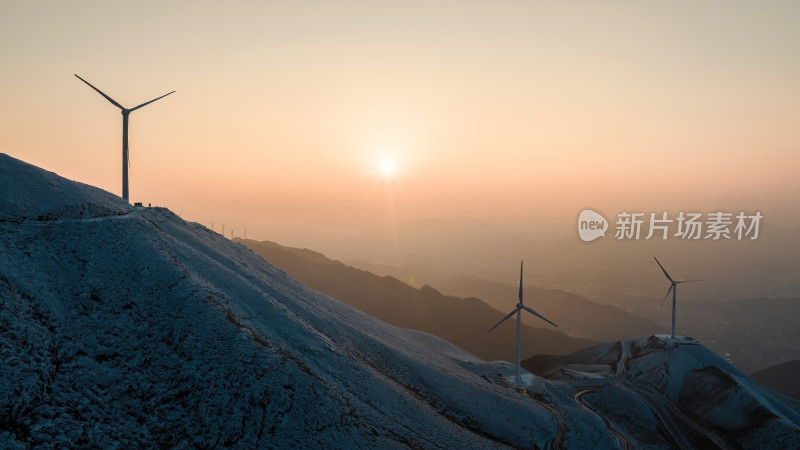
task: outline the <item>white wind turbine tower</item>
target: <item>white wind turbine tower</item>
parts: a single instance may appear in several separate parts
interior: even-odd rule
[[[523,309],[556,327],[558,326],[529,307],[524,306],[523,301],[523,263],[521,260],[520,272],[519,301],[515,309],[486,332],[490,332],[499,325],[516,313],[517,317],[516,348],[515,384],[519,386],[523,384],[520,375],[520,350],[521,318],[521,312]]]
[[[88,85],[115,106],[121,109],[121,113],[123,117],[122,162],[123,177],[122,184],[122,197],[129,202],[128,175],[128,168],[130,164],[128,145],[128,125],[130,113],[149,104],[169,95],[175,91],[170,92],[157,98],[141,104],[133,108],[128,109],[124,107],[104,93],[76,74],[75,76]]]
[[[675,338],[676,322],[676,297],[677,285],[683,283],[690,282],[705,281],[703,280],[687,280],[677,281],[673,280],[663,267],[658,260],[654,257],[655,260],[665,275],[671,283],[671,285],[661,305],[662,307],[671,291],[673,295],[672,300],[672,322],[671,339],[674,340]]]

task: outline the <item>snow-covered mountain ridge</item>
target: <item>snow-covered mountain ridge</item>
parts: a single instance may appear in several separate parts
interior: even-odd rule
[[[86,218],[125,214],[134,208],[121,198],[95,187],[62,178],[56,174],[18,160],[4,153],[0,153],[0,222],[19,222],[25,220],[37,220],[42,221],[69,218]]]
[[[686,427],[719,426],[719,411],[694,409],[695,418],[669,426],[657,424],[658,413],[646,414],[649,405],[681,403],[681,393],[699,389],[726,374],[735,373],[711,356],[683,351],[689,346],[668,347],[643,337],[642,344],[613,343],[587,350],[578,363],[596,368],[572,367],[572,375],[547,379],[525,374],[531,385],[519,391],[506,385],[513,368],[502,362],[485,362],[429,334],[393,327],[308,288],[245,248],[198,224],[185,222],[165,208],[132,208],[115,195],[73,182],[0,154],[0,399],[0,448],[153,447],[234,447],[247,448],[301,447],[594,448],[673,446],[672,433],[687,434]],[[748,396],[714,395],[695,406],[723,404],[729,418],[722,442],[728,446],[762,444],[776,448],[798,442],[796,411],[757,385],[745,379]],[[616,377],[629,377],[630,384],[645,391],[637,395],[632,389],[606,398],[617,406],[604,409],[586,389]],[[675,367],[691,367],[681,374],[664,372],[663,364],[647,363],[646,354]],[[691,372],[700,366],[720,369],[722,373]],[[607,382],[597,393],[611,392],[616,385]],[[622,361],[625,347],[632,350],[624,365],[612,363]],[[763,409],[779,418],[761,420]],[[639,431],[652,429],[652,435],[642,437]]]
[[[0,393],[0,447],[159,446],[184,447],[234,445],[249,447],[313,446],[362,447],[545,447],[556,433],[556,421],[548,410],[513,390],[487,382],[462,366],[463,361],[482,361],[430,335],[393,327],[303,286],[244,247],[197,224],[187,223],[164,208],[143,208],[82,220],[70,211],[41,220],[36,215],[0,223]],[[49,174],[9,157],[3,157],[3,199],[18,197],[34,206],[48,201]],[[577,419],[575,439],[611,440],[595,422]],[[114,195],[100,191],[99,205],[118,203]],[[82,204],[86,197],[80,195],[59,204]]]

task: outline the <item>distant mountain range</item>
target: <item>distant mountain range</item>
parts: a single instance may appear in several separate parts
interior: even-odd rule
[[[544,289],[528,284],[525,288],[526,303],[540,313],[549,318],[558,317],[556,321],[561,329],[573,335],[599,341],[619,340],[627,337],[651,334],[661,329],[656,323],[609,305],[601,305],[576,294],[557,289]],[[501,311],[512,308],[515,303],[518,286],[487,281],[476,277],[461,274],[439,282],[436,286],[443,292],[452,295],[477,297],[485,301],[491,306]],[[523,322],[538,328],[544,326],[534,318],[525,316]]]
[[[509,275],[509,262],[526,260],[526,284],[566,290],[596,301],[617,306],[615,299],[622,296],[641,295],[658,298],[664,277],[653,260],[656,255],[675,278],[707,280],[684,290],[683,298],[703,300],[794,296],[800,289],[796,268],[800,266],[800,252],[786,250],[800,248],[800,228],[777,225],[771,216],[765,217],[760,224],[758,239],[693,240],[672,236],[667,239],[646,239],[647,221],[638,240],[619,240],[614,237],[615,212],[605,211],[610,227],[606,237],[590,243],[582,242],[577,235],[577,217],[547,218],[543,217],[445,218],[398,223],[396,243],[382,235],[358,237],[314,248],[348,264],[369,270],[356,261],[367,261],[379,266],[389,264],[405,267],[422,266],[442,278],[462,273],[501,283],[512,283],[515,277]],[[741,205],[734,200],[729,207],[735,215]],[[668,216],[674,220],[678,212],[673,210]],[[434,279],[425,283],[435,287]],[[391,273],[402,280],[407,280],[399,274]]]
[[[344,263],[350,266],[360,269],[365,270],[380,276],[391,276],[400,280],[414,287],[420,288],[426,284],[437,288],[441,282],[456,274],[433,270],[417,265],[396,266],[385,264],[374,264],[369,262],[358,260],[360,261],[349,261]]]
[[[796,324],[796,317],[800,316],[800,298],[756,298],[725,301],[686,299],[681,293],[677,312],[678,333],[696,337],[713,350],[721,354],[741,370],[748,373],[790,360],[800,359],[800,328]],[[554,315],[566,318],[558,321],[559,327],[574,336],[600,341],[615,340],[628,336],[670,331],[671,310],[669,301],[660,307],[667,285],[661,294],[650,297],[622,295],[613,297],[613,304],[600,304],[581,295],[558,289],[545,289],[529,284],[526,288],[526,301],[546,316]],[[359,261],[358,267],[384,275],[389,274],[420,283],[426,281],[446,295],[479,297],[488,304],[501,311],[514,301],[517,288],[514,284],[488,281],[478,277],[460,274],[446,276],[435,271],[417,266],[375,265]],[[544,326],[529,317],[523,316],[524,322],[535,327]],[[697,283],[681,292],[685,293],[703,283]]]
[[[557,289],[544,289],[528,284],[525,288],[526,304],[558,324],[558,331],[565,332],[572,336],[597,341],[619,340],[628,336],[644,335],[658,331],[661,327],[654,322],[609,305],[601,305],[576,294]],[[409,266],[401,267],[373,265],[361,262],[361,266],[380,272],[381,278],[399,278],[386,273],[397,274],[403,277],[408,285],[430,282],[430,286],[446,295],[470,299],[479,299],[501,313],[512,310],[516,303],[518,286],[493,282],[462,274],[437,278],[434,273],[420,266]],[[330,265],[337,264],[348,267],[340,262],[329,259],[320,253],[309,250],[286,247],[268,241],[263,243],[263,256],[272,252],[271,256],[282,262],[282,253],[269,249],[278,249],[318,263]],[[535,328],[550,329],[550,325],[533,316],[523,315],[523,323]],[[300,270],[300,266],[292,265],[292,275],[296,271],[299,276],[311,269]],[[400,289],[407,294],[414,291],[392,284],[385,287]],[[251,241],[246,242],[239,240],[259,252],[256,244]],[[325,285],[321,284],[317,288],[333,296]],[[347,272],[354,275],[358,273],[369,278],[362,270]],[[275,264],[281,267],[281,262]]]
[[[244,244],[273,265],[283,270],[302,283],[395,326],[428,332],[457,345],[483,359],[513,361],[515,356],[514,342],[516,329],[512,323],[505,324],[489,333],[485,332],[491,327],[506,315],[477,298],[461,298],[444,295],[428,285],[418,289],[389,276],[381,277],[366,271],[357,269],[327,258],[321,254],[307,249],[288,248],[272,242],[260,242],[236,238],[236,241]],[[595,341],[569,336],[557,329],[537,329],[523,325],[522,332],[523,351],[525,355],[570,353],[581,348],[593,345]],[[563,316],[549,317],[557,323]],[[511,310],[514,303],[508,305]]]
[[[800,401],[800,360],[794,360],[764,369],[750,375],[752,379],[760,384]]]

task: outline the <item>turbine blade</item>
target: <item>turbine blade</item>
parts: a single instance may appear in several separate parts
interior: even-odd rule
[[[662,308],[664,303],[667,299],[669,295],[674,287],[675,286],[671,284],[669,289],[666,295],[659,308]]]
[[[706,280],[684,280],[682,281],[678,281],[675,283],[695,282],[699,282],[704,281]]]
[[[518,295],[520,303],[523,303],[523,262],[521,261],[520,274],[520,278],[519,293]]]
[[[522,308],[538,317],[554,326],[558,327],[556,324],[549,320],[532,309],[525,306],[522,306]]]
[[[107,95],[92,85],[87,81],[83,79],[76,74],[73,75],[75,76],[88,85],[93,89],[100,94],[110,102],[119,108],[124,110],[125,108],[118,103]]]
[[[500,321],[488,330],[487,333],[492,331],[495,328],[506,320],[514,315],[519,309],[520,308],[515,308],[513,311],[506,316]]]
[[[672,282],[673,280],[666,271],[657,259],[657,258],[654,257],[655,260],[667,278]]]
[[[167,96],[177,91],[172,91],[159,97],[139,105],[129,110],[131,111],[131,112],[158,100]]]

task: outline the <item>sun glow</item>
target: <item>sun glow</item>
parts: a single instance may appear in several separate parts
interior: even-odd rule
[[[380,162],[379,167],[380,172],[385,176],[390,176],[394,174],[396,170],[396,166],[394,161],[390,159],[385,159]]]

